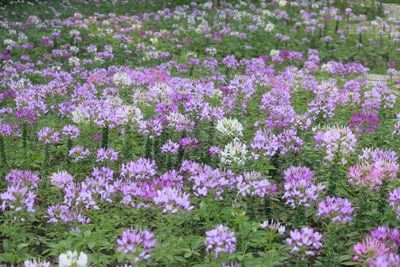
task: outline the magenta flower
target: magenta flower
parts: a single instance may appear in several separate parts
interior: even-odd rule
[[[379,123],[380,121],[377,115],[373,112],[358,112],[353,114],[350,118],[350,128],[354,131],[359,134],[362,134],[368,132],[372,132],[376,131],[379,127]]]

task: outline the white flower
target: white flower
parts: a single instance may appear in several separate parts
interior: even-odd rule
[[[114,74],[112,79],[115,84],[118,85],[128,86],[132,84],[132,81],[129,75],[125,72],[118,72]]]
[[[266,32],[272,32],[274,30],[275,26],[275,25],[271,23],[267,23],[269,24],[266,24],[265,29]]]
[[[277,56],[278,54],[279,56],[279,50],[272,49],[270,52],[270,56],[273,57]]]
[[[65,253],[63,253],[59,255],[59,267],[70,267],[74,266],[81,267],[87,267],[88,265],[88,258],[86,254],[82,252],[81,251],[78,258],[78,254],[76,251],[72,252],[73,251],[68,251]]]
[[[244,165],[244,164],[247,159],[248,150],[246,145],[241,143],[239,139],[235,138],[232,142],[228,143],[221,152],[221,163],[225,165],[229,165],[233,164]]]
[[[287,5],[287,1],[286,0],[283,0],[279,1],[279,6],[282,7],[286,6]]]
[[[243,127],[242,125],[236,118],[232,119],[226,118],[224,116],[224,118],[218,121],[217,124],[216,129],[221,133],[226,136],[231,137],[237,137],[242,136]]]
[[[90,118],[90,114],[87,111],[87,110],[82,107],[78,107],[78,108],[71,112],[72,120],[75,123],[80,124],[78,123],[83,123],[87,122]]]
[[[6,39],[3,41],[4,45],[11,45],[15,43],[16,42],[11,39]]]
[[[24,267],[50,267],[50,262],[37,260],[25,260],[24,263]]]
[[[79,66],[80,64],[80,59],[77,57],[70,57],[69,60],[69,65],[72,66]]]

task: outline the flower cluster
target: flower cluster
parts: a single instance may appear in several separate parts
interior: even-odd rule
[[[291,254],[301,255],[299,256],[303,258],[315,256],[319,254],[320,249],[323,247],[322,240],[322,234],[316,231],[309,227],[302,227],[301,230],[297,229],[290,231],[290,237],[286,239],[286,244],[291,247]]]
[[[117,249],[120,253],[124,254],[128,254],[133,256],[133,263],[135,264],[139,262],[145,261],[151,257],[151,253],[155,246],[156,242],[155,238],[153,233],[148,230],[142,230],[134,229],[136,230],[128,229],[123,231],[122,235],[116,241],[118,245]]]
[[[371,231],[369,235],[362,240],[364,241],[357,243],[353,246],[354,252],[353,260],[367,264],[371,266],[386,266],[384,265],[378,265],[378,257],[380,262],[396,262],[397,258],[390,254],[396,254],[400,244],[400,231],[397,229],[392,229],[385,226],[381,226]]]
[[[322,201],[318,205],[318,210],[317,215],[322,218],[328,218],[334,223],[338,222],[344,224],[351,220],[351,216],[354,210],[349,200],[338,197],[334,197],[328,196]]]
[[[0,210],[4,211],[8,208],[16,211],[25,210],[30,213],[34,212],[34,204],[36,197],[36,191],[38,187],[39,177],[37,174],[28,170],[12,170],[6,175],[5,179],[8,185],[6,191],[0,194],[0,198],[1,202]]]
[[[63,253],[59,255],[59,266],[62,267],[74,267],[72,266],[81,267],[87,267],[88,265],[88,257],[85,253],[81,252],[78,255],[78,252],[74,251],[75,252],[69,251],[65,252],[67,253]]]
[[[314,185],[313,178],[314,174],[309,168],[305,167],[297,167],[293,166],[284,171],[284,176],[285,180],[284,189],[285,191],[283,197],[286,201],[285,203],[291,207],[294,208],[301,206],[309,207],[318,200],[320,192],[326,187],[321,184]]]
[[[207,253],[214,253],[216,259],[220,253],[225,253],[230,254],[236,252],[236,239],[235,232],[231,232],[228,227],[222,225],[218,225],[217,227],[213,229],[206,232],[206,237],[205,244]]]
[[[344,164],[348,163],[347,162],[347,157],[355,151],[355,147],[357,140],[355,136],[348,127],[343,127],[341,128],[337,127],[332,127],[324,131],[318,131],[314,136],[316,143],[316,147],[319,148],[324,149],[326,154],[325,158],[328,162],[332,162],[336,158]]]

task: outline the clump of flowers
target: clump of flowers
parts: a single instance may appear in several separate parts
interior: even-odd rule
[[[62,130],[62,135],[67,138],[71,140],[75,140],[79,137],[80,133],[80,132],[79,128],[73,125],[65,125]]]
[[[319,203],[317,215],[321,218],[329,218],[334,223],[338,222],[344,224],[350,221],[354,210],[351,203],[348,199],[344,199],[339,197],[335,197],[327,196],[323,201]]]
[[[67,253],[63,253],[59,255],[59,266],[62,267],[87,267],[88,265],[88,257],[85,253],[81,252],[78,255],[78,252],[74,251],[75,252],[69,251],[65,252]]]
[[[75,146],[70,149],[68,154],[71,159],[75,162],[77,162],[83,160],[89,156],[90,152],[90,150],[84,147],[80,146]]]
[[[341,160],[342,164],[347,164],[347,157],[354,152],[357,140],[355,136],[348,127],[333,127],[323,131],[319,131],[315,134],[314,138],[316,142],[316,147],[324,149],[326,154],[325,158],[328,162],[332,162],[337,156]]]
[[[217,130],[223,135],[227,137],[238,137],[242,136],[243,127],[242,125],[236,118],[232,119],[231,119],[224,117],[224,118],[218,121],[216,127]]]
[[[259,225],[263,229],[269,229],[273,231],[277,232],[281,235],[285,235],[284,234],[287,228],[278,221],[276,223],[273,219],[270,221],[265,221]]]
[[[53,173],[50,178],[52,185],[60,189],[64,189],[67,185],[69,185],[73,183],[73,176],[68,173],[69,172],[64,171],[60,171],[60,172]]]
[[[377,260],[381,261],[386,260],[390,260],[391,256],[386,254],[397,253],[400,243],[400,231],[397,229],[393,229],[385,226],[381,226],[371,231],[369,235],[363,239],[363,241],[355,244],[353,247],[354,253],[353,260],[361,263],[362,264],[367,264],[371,266],[386,266],[384,265],[377,265]]]
[[[118,152],[110,148],[101,148],[97,150],[97,156],[96,161],[99,162],[103,162],[108,160],[113,161],[119,160],[118,159]]]
[[[349,171],[350,179],[347,181],[350,185],[368,189],[370,190],[374,190],[378,188],[388,179],[395,180],[400,167],[397,163],[397,154],[393,151],[389,150],[375,149],[365,148],[359,157],[359,161],[355,166],[350,167]]]
[[[24,266],[25,267],[50,267],[50,262],[46,261],[34,260],[26,260],[25,259],[23,267]]]
[[[286,201],[285,203],[293,208],[301,206],[309,207],[318,200],[320,192],[326,187],[321,184],[314,185],[313,178],[314,174],[309,168],[305,167],[297,167],[293,166],[284,171],[284,175],[285,181],[284,188],[285,192],[283,197]]]
[[[400,255],[399,255],[395,253],[386,253],[377,257],[373,266],[376,267],[395,267],[400,266]]]
[[[392,208],[396,213],[398,219],[400,219],[400,188],[396,188],[391,192],[389,194],[389,201],[390,205]]]
[[[392,134],[395,136],[400,136],[400,113],[396,114],[396,116],[397,120],[395,125],[394,126],[394,130]]]
[[[237,182],[236,186],[239,195],[246,196],[254,196],[263,197],[270,196],[277,192],[278,190],[276,185],[272,183],[267,179],[262,177],[261,173],[252,171],[254,172],[244,172],[243,174],[236,177],[236,182]]]
[[[163,208],[163,212],[166,213],[174,213],[179,212],[177,211],[181,209],[189,211],[193,209],[193,207],[190,203],[189,198],[189,194],[181,192],[181,190],[176,189],[168,187],[157,191],[157,195],[153,198],[153,201],[159,206]]]
[[[236,252],[236,239],[235,232],[230,231],[228,227],[222,225],[218,225],[217,227],[213,229],[206,232],[206,237],[205,244],[207,253],[214,253],[216,259],[220,253],[225,253],[230,254]]]
[[[359,134],[362,134],[368,132],[372,132],[376,131],[379,127],[379,122],[380,122],[379,118],[376,114],[375,112],[365,112],[361,111],[361,112],[354,113],[350,118],[350,120],[349,124],[351,129],[355,132]]]
[[[144,261],[151,257],[151,253],[155,246],[156,242],[154,235],[151,231],[147,230],[142,230],[134,229],[136,230],[128,229],[122,233],[121,237],[117,239],[118,248],[117,249],[121,254],[126,254],[133,259],[133,263],[136,263]]]
[[[309,227],[303,227],[299,230],[297,229],[290,231],[290,237],[286,239],[286,244],[291,247],[291,254],[299,255],[303,259],[314,256],[318,255],[320,250],[323,246],[322,242],[322,234],[316,231]]]
[[[155,176],[157,171],[157,167],[155,162],[147,159],[141,158],[133,162],[131,161],[122,164],[121,175],[121,177],[126,178],[128,178],[134,180],[147,180]]]
[[[244,165],[248,157],[248,153],[247,146],[240,141],[239,139],[235,138],[232,142],[228,143],[223,149],[220,154],[220,159],[222,164],[227,165],[237,164],[238,165]]]
[[[38,132],[38,138],[39,142],[46,144],[54,144],[59,142],[60,138],[60,133],[53,128],[47,127],[45,127]]]
[[[12,170],[6,175],[5,179],[8,184],[6,191],[0,194],[0,202],[1,200],[0,210],[3,211],[8,208],[15,211],[25,210],[30,213],[35,211],[33,207],[36,197],[35,191],[38,186],[39,176],[35,173],[28,170]]]

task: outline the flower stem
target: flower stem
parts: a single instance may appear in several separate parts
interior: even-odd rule
[[[103,128],[102,135],[102,148],[107,148],[108,144],[108,139],[109,131],[108,126],[107,126]]]

